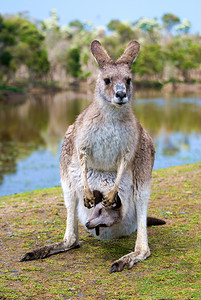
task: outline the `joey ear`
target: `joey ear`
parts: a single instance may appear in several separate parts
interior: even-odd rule
[[[137,56],[140,49],[140,44],[136,41],[132,41],[127,45],[126,49],[123,54],[119,59],[117,59],[116,63],[120,64],[123,63],[128,64],[129,68],[131,68],[132,64],[135,60]]]
[[[113,61],[108,54],[104,48],[99,41],[95,40],[91,43],[91,51],[100,68],[103,68],[105,64],[110,63],[114,63]]]
[[[101,202],[102,202],[103,198],[103,194],[99,191],[98,190],[94,190],[93,193],[93,194],[95,198],[95,206]]]
[[[121,200],[118,194],[117,193],[115,200],[116,205],[115,208],[118,209],[122,206]]]

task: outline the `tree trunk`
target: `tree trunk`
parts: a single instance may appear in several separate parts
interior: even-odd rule
[[[183,76],[185,81],[188,82],[190,82],[190,74],[188,69],[186,69],[182,71]]]

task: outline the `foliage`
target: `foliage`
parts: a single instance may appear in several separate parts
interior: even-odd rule
[[[50,13],[50,18],[46,19],[41,22],[41,27],[44,32],[51,31],[58,31],[59,29],[59,24],[58,22],[59,18],[57,14],[56,10],[51,10]]]
[[[104,38],[103,43],[103,44],[110,56],[112,56],[113,59],[117,59],[122,53],[124,50],[124,48],[125,44],[119,45],[119,39],[118,35],[114,36],[109,36]]]
[[[0,67],[1,65],[0,78],[2,80],[8,80],[17,69],[22,65],[27,66],[30,76],[41,77],[49,71],[49,65],[47,53],[43,46],[44,36],[40,32],[36,26],[25,19],[20,18],[16,16],[9,19],[5,19],[0,15],[0,53]]]
[[[103,27],[95,27],[89,22],[82,22],[79,20],[73,20],[68,24],[60,26],[59,21],[59,17],[56,10],[51,10],[49,18],[40,22],[36,22],[37,26],[29,21],[27,13],[21,13],[16,16],[11,15],[6,17],[0,16],[0,81],[13,83],[16,72],[22,66],[26,66],[28,71],[29,77],[32,81],[43,80],[47,78],[53,81],[69,82],[70,77],[81,80],[89,78],[93,79],[94,67],[93,59],[90,53],[90,44],[93,39],[97,39],[101,41],[111,56],[116,59],[121,55],[130,40],[138,40],[141,45],[140,54],[133,67],[131,72],[135,73],[138,80],[155,80],[166,81],[170,78],[173,77],[179,80],[183,79],[189,81],[190,78],[199,80],[201,39],[198,35],[190,35],[191,24],[187,19],[181,22],[179,17],[171,13],[167,13],[162,16],[162,25],[160,25],[157,19],[142,18],[131,23],[114,19],[107,24],[107,29]],[[192,70],[197,70],[197,78],[192,78]],[[170,34],[171,31],[178,34],[177,36]]]
[[[84,25],[78,20],[75,20],[71,22],[70,21],[69,26],[79,32],[80,31],[84,29]]]
[[[182,23],[176,26],[175,25],[175,30],[181,33],[183,33],[188,34],[191,26],[191,23],[187,20],[186,19],[182,21]]]
[[[0,81],[4,80],[3,79],[4,74],[8,74],[11,72],[16,70],[16,66],[13,63],[13,57],[11,49],[13,47],[15,47],[16,43],[15,34],[16,36],[16,29],[15,25],[12,21],[8,20],[4,20],[2,16],[0,14]]]
[[[136,24],[136,28],[137,27],[144,31],[144,32],[151,33],[155,30],[154,29],[158,28],[159,26],[159,25],[156,19],[141,18]]]
[[[147,89],[162,90],[160,89],[164,86],[163,85],[161,82],[154,80],[145,80],[147,79],[143,80],[143,79],[139,81],[135,80],[134,85],[135,88],[138,89],[143,89],[143,90]]]
[[[73,48],[69,50],[67,54],[67,71],[71,76],[75,78],[79,78],[80,77],[82,73],[80,61],[80,52],[79,48]]]
[[[27,65],[29,69],[30,74],[37,75],[36,77],[39,78],[43,78],[41,77],[49,71],[49,63],[47,57],[47,53],[46,49],[41,49],[39,50],[34,52],[32,56],[29,57],[29,59],[27,59]]]
[[[149,43],[149,42],[153,43],[157,43],[159,33],[161,28],[156,18],[152,19],[146,18],[141,18],[134,24],[136,28],[140,29],[140,30],[146,34],[146,40],[151,40],[147,42]]]
[[[117,30],[118,27],[120,23],[120,21],[116,19],[114,19],[110,21],[107,26],[108,30],[113,31]]]
[[[163,23],[166,30],[167,29],[168,31],[172,31],[171,30],[176,24],[180,23],[180,21],[179,17],[178,17],[175,15],[171,13],[167,13],[163,15],[162,18]]]
[[[146,75],[150,75],[159,74],[163,71],[164,59],[163,51],[161,50],[161,46],[157,44],[147,44],[143,46],[141,50],[138,58],[132,67],[132,71],[134,74],[136,73],[141,76]]]
[[[190,69],[195,69],[199,67],[201,63],[201,46],[200,42],[199,44],[195,42],[191,39],[187,37],[184,38],[176,37],[173,42],[169,43],[167,47],[167,55],[169,59],[174,65],[183,75],[185,80],[188,81],[190,80],[189,73]]]
[[[128,41],[132,40],[134,35],[134,33],[132,29],[131,29],[129,25],[122,23],[120,23],[117,28],[117,32],[120,38],[120,42],[122,43],[126,43]]]

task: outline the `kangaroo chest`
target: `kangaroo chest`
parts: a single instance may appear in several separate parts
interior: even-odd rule
[[[89,142],[90,146],[89,153],[90,153],[88,163],[88,167],[99,170],[108,171],[116,171],[118,158],[120,158],[121,154],[128,149],[132,150],[133,146],[133,140],[132,142],[133,137],[130,131],[126,127],[125,125],[121,126],[120,124],[113,124],[105,124],[97,127],[90,135]]]

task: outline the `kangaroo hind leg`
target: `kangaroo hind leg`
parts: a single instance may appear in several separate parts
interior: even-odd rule
[[[113,263],[111,269],[109,273],[122,271],[125,268],[129,269],[133,267],[134,264],[140,261],[145,259],[150,256],[150,250],[148,245],[147,228],[147,208],[150,192],[150,182],[148,182],[148,183],[139,188],[135,192],[135,200],[134,198],[136,208],[137,218],[137,238],[134,251],[122,257],[118,260]]]
[[[77,212],[77,200],[76,196],[74,192],[70,190],[67,184],[62,184],[64,196],[65,204],[66,204],[67,212],[66,230],[63,241],[55,243],[38,248],[26,253],[25,256],[19,261],[26,261],[46,258],[47,257],[51,255],[66,251],[79,247],[78,225]]]

